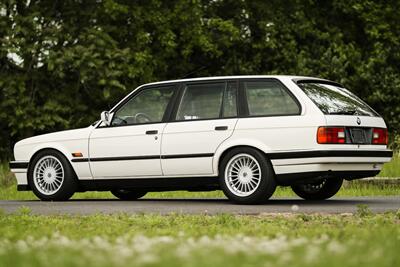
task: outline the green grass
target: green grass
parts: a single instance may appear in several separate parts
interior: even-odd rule
[[[392,161],[385,164],[384,164],[383,168],[379,174],[378,176],[383,177],[400,177],[400,155],[399,153],[395,153],[393,158]]]
[[[167,216],[153,215],[131,215],[53,216],[38,216],[29,214],[29,209],[25,208],[15,215],[0,215],[0,266],[111,266],[214,266],[333,266],[400,266],[398,251],[400,244],[400,213],[391,213],[372,215],[363,208],[357,215],[322,215],[236,216],[224,214],[213,216],[172,214]]]

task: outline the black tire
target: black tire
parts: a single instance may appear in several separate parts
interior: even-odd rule
[[[112,190],[111,192],[113,195],[121,200],[129,201],[132,200],[136,200],[146,195],[147,192],[141,191],[134,191],[122,189],[118,189],[120,190]]]
[[[257,150],[252,148],[245,147],[241,148],[237,148],[233,149],[226,154],[223,158],[220,164],[219,169],[219,180],[220,186],[224,193],[228,198],[230,200],[238,204],[259,204],[264,203],[272,196],[275,191],[276,187],[275,175],[271,163],[266,158],[264,154]],[[228,182],[226,178],[226,172],[228,172],[227,166],[230,161],[235,159],[235,157],[239,157],[241,155],[249,155],[256,160],[261,170],[260,181],[258,185],[250,195],[246,196],[239,196],[237,192],[236,194],[232,188],[231,190],[227,184]]]
[[[316,182],[304,184],[295,185],[291,186],[291,187],[295,194],[302,198],[306,200],[323,200],[328,199],[335,195],[340,189],[344,180],[340,178],[327,178],[329,179],[324,179]]]
[[[76,191],[78,187],[78,181],[75,173],[66,157],[61,153],[55,150],[44,150],[35,155],[29,164],[28,177],[28,183],[34,193],[40,200],[47,201],[64,201],[69,199]],[[33,175],[35,167],[38,162],[49,156],[56,158],[61,163],[64,173],[64,178],[59,188],[55,193],[51,194],[45,194],[41,192],[37,185],[34,181]]]

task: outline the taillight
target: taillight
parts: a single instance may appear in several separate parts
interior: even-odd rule
[[[318,128],[317,137],[317,142],[320,144],[344,144],[346,141],[345,128],[343,127],[320,127]]]
[[[372,141],[373,144],[383,145],[387,145],[388,143],[388,133],[387,129],[383,128],[373,128]]]

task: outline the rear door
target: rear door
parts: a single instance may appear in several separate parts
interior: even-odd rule
[[[237,119],[237,95],[238,93],[236,81],[225,81],[194,82],[183,83],[180,90],[180,97],[176,104],[175,109],[172,115],[172,119],[165,128],[162,136],[161,155],[161,162],[163,174],[167,176],[172,175],[210,175],[214,172],[212,164],[214,154],[220,144],[232,135]]]

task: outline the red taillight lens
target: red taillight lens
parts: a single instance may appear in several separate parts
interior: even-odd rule
[[[317,137],[317,142],[320,144],[344,144],[346,140],[345,129],[344,127],[320,127],[318,128]]]
[[[372,141],[373,144],[386,145],[388,144],[388,133],[387,129],[383,128],[373,128]]]

